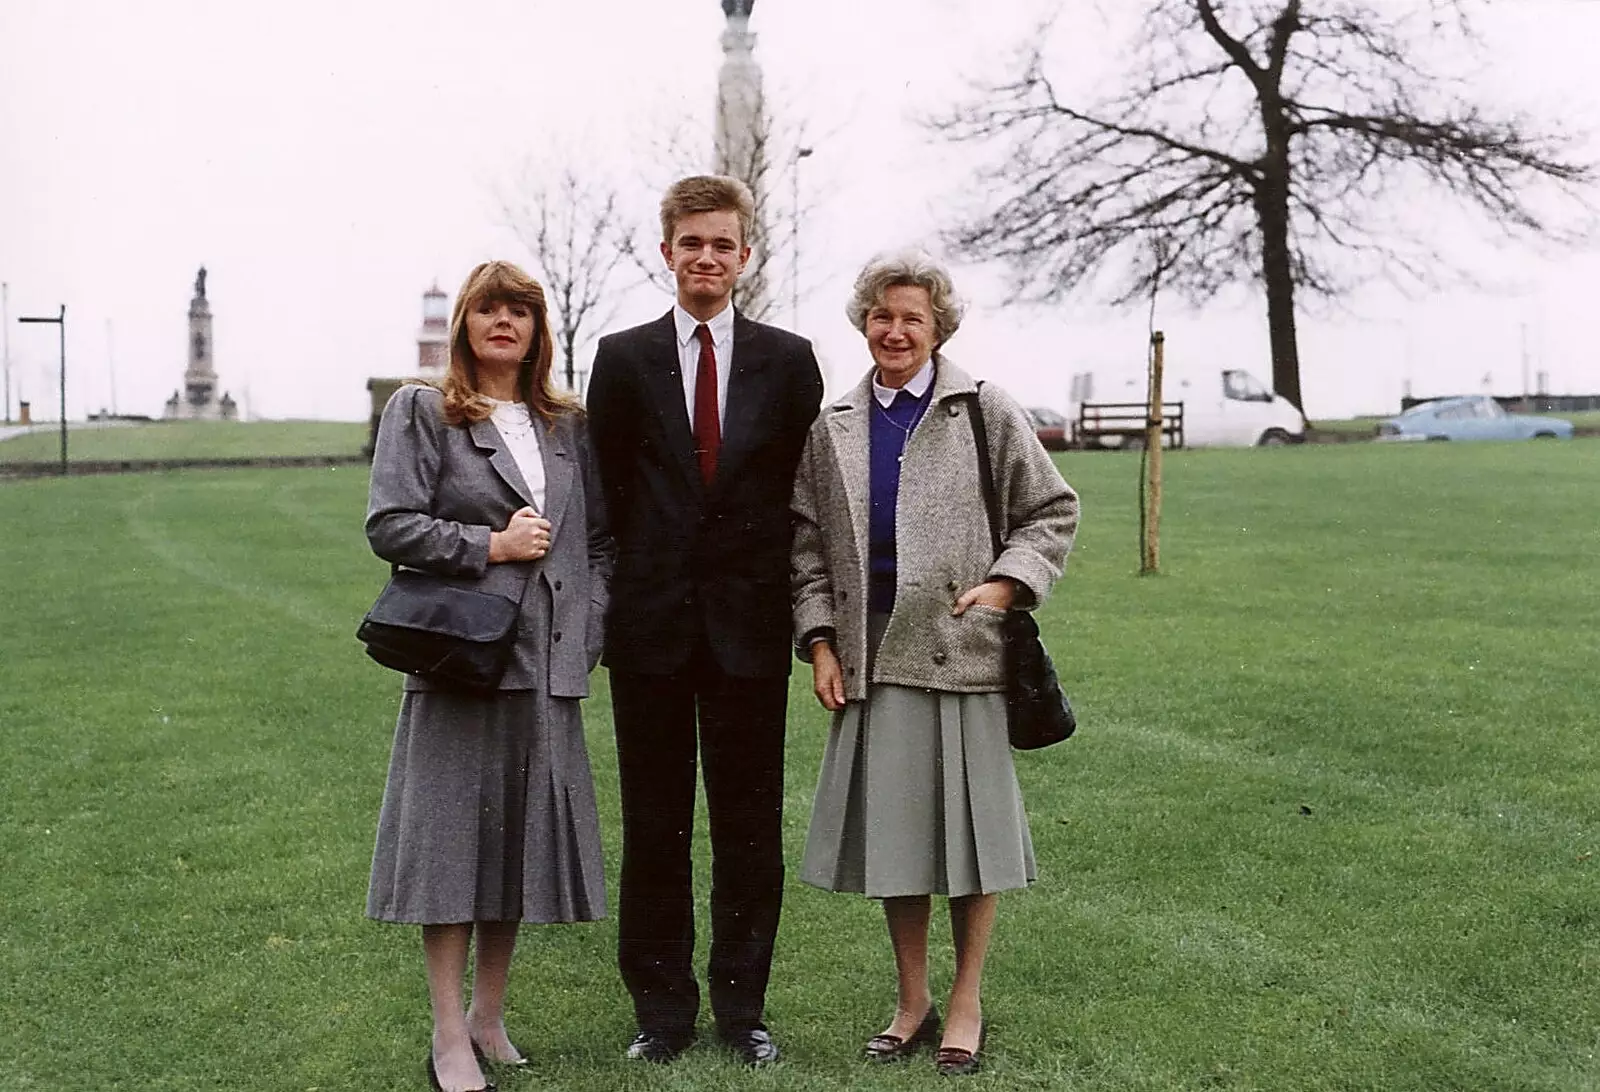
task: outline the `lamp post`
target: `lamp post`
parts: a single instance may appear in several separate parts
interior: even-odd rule
[[[799,324],[798,308],[800,271],[800,199],[799,166],[800,161],[813,155],[815,150],[808,146],[797,146],[795,151],[791,167],[792,179],[792,199],[791,220],[792,236],[791,245],[792,259],[791,282],[791,300],[793,328],[798,332]]]
[[[66,394],[65,329],[65,304],[60,304],[58,317],[19,317],[19,323],[57,323],[59,332],[60,360],[59,390],[60,394],[60,452],[61,474],[66,477],[68,470],[68,450]]]
[[[0,416],[6,424],[10,424],[11,388],[11,366],[9,348],[9,317],[8,298],[9,284],[0,282],[0,331],[3,331],[3,342],[4,402],[0,410]]]

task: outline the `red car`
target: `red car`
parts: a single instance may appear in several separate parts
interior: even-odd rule
[[[1042,407],[1028,407],[1027,411],[1033,423],[1036,435],[1046,450],[1054,451],[1065,450],[1068,445],[1068,422],[1062,415],[1053,410]]]

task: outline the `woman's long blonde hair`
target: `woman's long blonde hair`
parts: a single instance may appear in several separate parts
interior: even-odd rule
[[[518,399],[548,424],[560,416],[581,411],[581,404],[572,396],[551,386],[554,350],[544,291],[539,282],[513,263],[497,260],[479,264],[469,273],[456,297],[450,324],[450,356],[447,374],[440,385],[444,396],[444,418],[451,424],[475,423],[489,418],[493,408],[491,401],[479,391],[475,357],[469,345],[466,316],[483,301],[526,304],[533,314],[533,339],[519,369],[517,381]]]

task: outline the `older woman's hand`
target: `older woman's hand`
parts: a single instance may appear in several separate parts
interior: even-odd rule
[[[824,708],[832,712],[838,712],[845,707],[845,696],[843,676],[839,661],[828,640],[819,640],[812,645],[813,685],[815,695]]]
[[[1001,577],[984,582],[968,590],[957,599],[952,609],[952,615],[957,616],[964,614],[968,607],[978,604],[997,610],[1006,611],[1010,609],[1015,601],[1017,586],[1015,581],[1009,578]]]

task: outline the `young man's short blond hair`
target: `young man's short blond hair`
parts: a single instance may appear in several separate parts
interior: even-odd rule
[[[731,176],[701,175],[683,178],[668,188],[661,202],[660,213],[663,242],[670,246],[677,222],[685,216],[705,212],[731,211],[737,214],[740,225],[740,246],[748,245],[755,216],[754,198],[750,188],[742,181]]]

